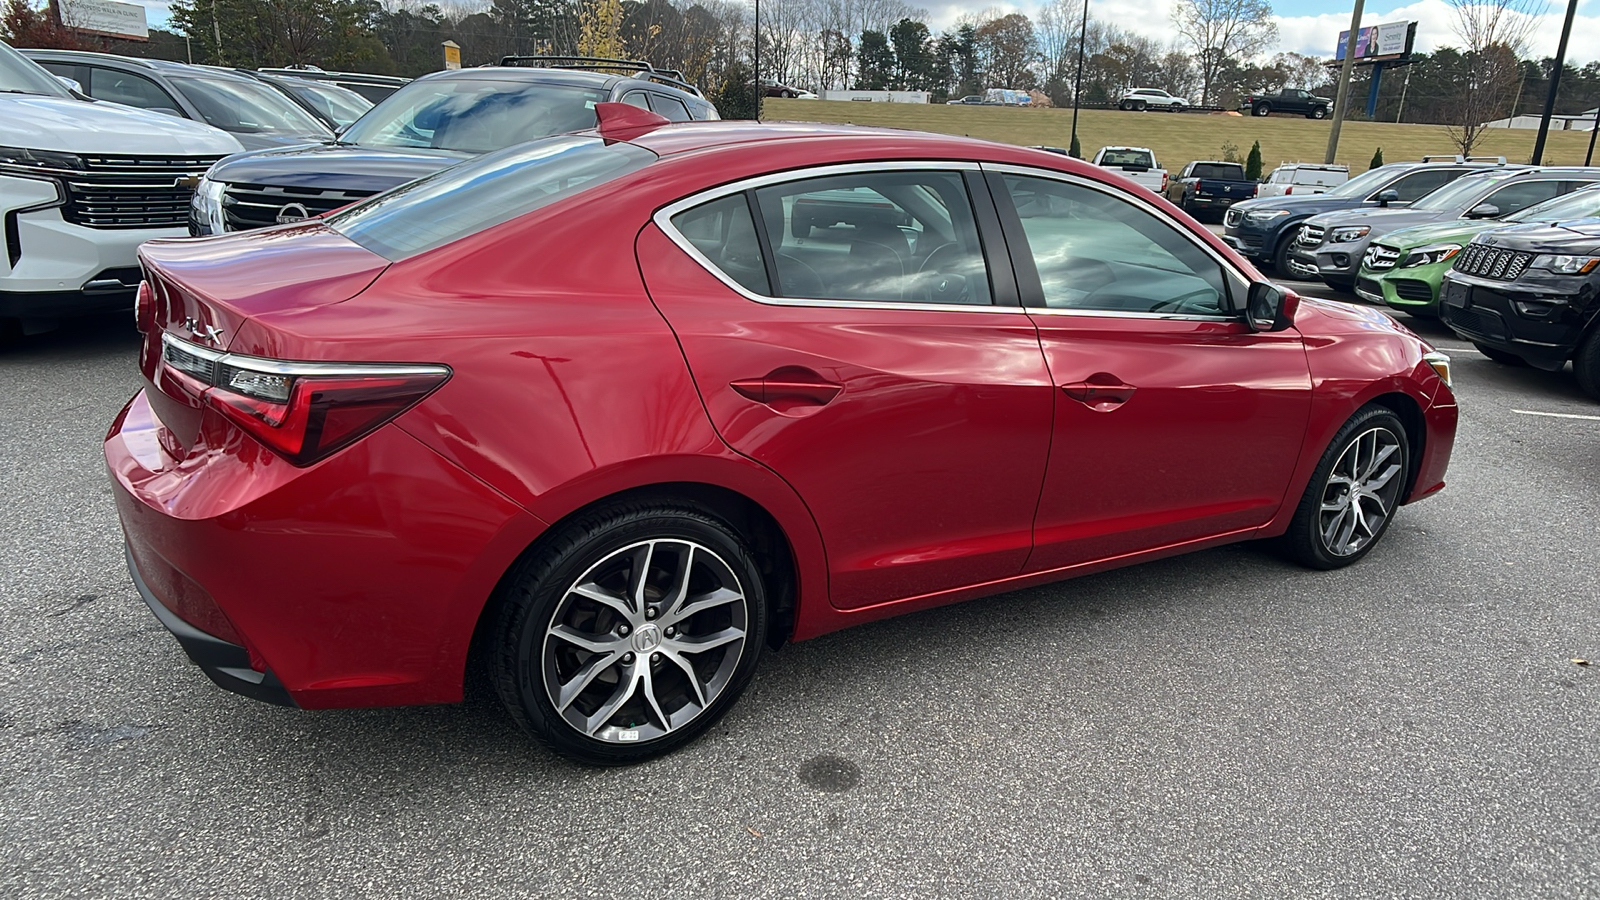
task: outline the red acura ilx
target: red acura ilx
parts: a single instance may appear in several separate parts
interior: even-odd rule
[[[946,136],[804,125],[716,123],[671,125],[640,109],[602,105],[599,131],[549,138],[476,159],[315,221],[234,236],[146,243],[138,311],[145,385],[113,422],[105,443],[135,585],[196,663],[222,686],[266,701],[317,708],[458,701],[469,659],[484,665],[515,720],[555,751],[606,765],[649,758],[691,740],[737,700],[764,649],[878,618],[1230,542],[1271,537],[1306,566],[1331,569],[1361,559],[1383,536],[1399,506],[1441,490],[1458,417],[1446,358],[1380,313],[1285,293],[1166,202],[1105,171],[1051,153]]]

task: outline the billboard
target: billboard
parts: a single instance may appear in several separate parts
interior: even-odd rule
[[[58,0],[62,25],[77,30],[136,40],[148,40],[148,31],[145,9],[142,5],[114,0]]]
[[[1408,22],[1398,22],[1360,28],[1358,32],[1354,59],[1392,58],[1410,55],[1414,25]],[[1335,61],[1344,60],[1349,31],[1340,31],[1334,57]]]

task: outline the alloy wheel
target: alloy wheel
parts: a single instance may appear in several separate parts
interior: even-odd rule
[[[591,739],[617,744],[651,741],[683,728],[703,715],[728,687],[746,646],[750,626],[746,592],[729,564],[706,546],[687,539],[642,540],[612,552],[590,567],[566,589],[547,628],[541,653],[544,687],[556,711],[568,725]]]
[[[1346,557],[1359,553],[1380,535],[1396,504],[1404,479],[1399,477],[1404,467],[1404,455],[1399,437],[1386,427],[1374,427],[1359,433],[1346,446],[1329,472],[1322,494],[1318,528],[1324,546],[1333,556]]]

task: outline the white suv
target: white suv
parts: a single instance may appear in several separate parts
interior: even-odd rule
[[[232,136],[208,126],[116,104],[77,99],[60,80],[0,42],[0,220],[5,224],[0,236],[0,333],[48,331],[63,317],[130,308],[141,276],[134,250],[151,238],[186,236],[189,201],[194,185],[214,161],[243,149]]]
[[[1150,88],[1135,88],[1124,95],[1119,102],[1120,109],[1128,111],[1152,109],[1179,112],[1187,109],[1189,103],[1186,99],[1172,95],[1162,89]]]

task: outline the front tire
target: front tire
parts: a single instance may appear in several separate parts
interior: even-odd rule
[[[1288,263],[1294,231],[1284,229],[1289,233],[1279,241],[1272,258],[1274,267],[1279,277],[1293,279],[1299,279],[1290,269]]]
[[[1323,119],[1327,117],[1328,113],[1327,108],[1321,107],[1315,107],[1308,115],[1309,118],[1316,119]]]
[[[1402,497],[1410,472],[1410,447],[1403,424],[1390,409],[1375,404],[1362,407],[1335,435],[1312,476],[1282,543],[1289,556],[1307,567],[1326,570],[1348,566],[1368,554],[1386,532]]]
[[[1600,401],[1600,329],[1593,329],[1588,337],[1580,346],[1573,359],[1574,373],[1581,388],[1593,399]]]
[[[590,765],[625,765],[669,753],[696,738],[728,711],[750,681],[767,637],[765,588],[754,558],[740,537],[723,523],[701,512],[668,505],[642,504],[586,516],[567,527],[505,579],[495,628],[491,672],[497,691],[515,722],[552,751]]]

